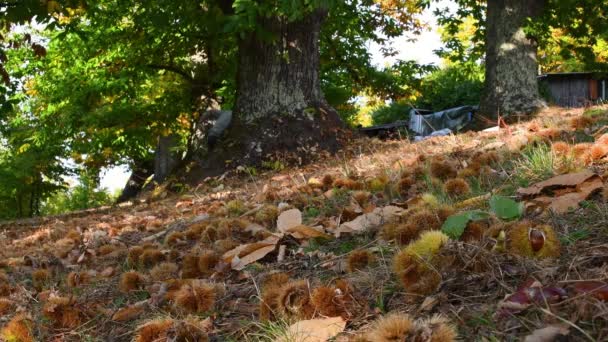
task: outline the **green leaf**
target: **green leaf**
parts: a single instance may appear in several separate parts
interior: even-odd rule
[[[491,198],[489,202],[491,210],[495,215],[501,219],[506,220],[512,220],[517,219],[521,217],[523,213],[523,205],[514,201],[514,200],[501,196],[496,196],[496,195]]]
[[[490,216],[487,212],[477,210],[469,211],[458,214],[453,215],[447,218],[442,227],[442,232],[449,236],[450,238],[455,239],[459,239],[464,232],[468,223],[471,221],[476,221],[486,219]]]

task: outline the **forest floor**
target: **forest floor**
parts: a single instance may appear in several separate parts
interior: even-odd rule
[[[412,143],[407,140],[354,139],[339,155],[322,157],[314,164],[268,172],[244,167],[234,176],[211,179],[180,195],[168,195],[159,188],[147,201],[129,206],[0,224],[0,340],[16,341],[411,341],[608,340],[608,204],[604,187],[608,150],[608,108],[597,107],[584,110],[547,109],[535,117],[493,132],[471,132]]]

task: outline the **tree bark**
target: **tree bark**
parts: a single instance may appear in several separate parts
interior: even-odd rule
[[[526,35],[524,28],[527,18],[538,16],[542,11],[545,5],[545,0],[487,0],[486,47],[486,76],[484,93],[482,97],[480,111],[485,114],[493,116],[507,116],[511,114],[528,114],[546,106],[539,93],[537,77],[538,64],[537,59],[537,43]]]
[[[197,160],[198,166],[190,172],[190,181],[220,173],[226,169],[240,165],[261,165],[264,161],[305,162],[313,155],[324,150],[334,152],[340,145],[340,134],[343,124],[336,111],[327,104],[321,91],[319,71],[319,38],[321,26],[326,16],[325,10],[318,10],[299,20],[290,22],[283,18],[259,19],[259,30],[250,34],[239,42],[239,49],[236,99],[232,124],[213,151]]]
[[[131,175],[122,191],[120,196],[117,198],[116,203],[120,203],[125,202],[134,198],[140,193],[143,188],[147,179],[154,173],[154,158],[149,160],[139,161],[134,164]]]
[[[268,37],[264,37],[254,34],[240,42],[239,51],[239,66],[237,78],[237,96],[235,110],[243,122],[252,122],[266,117],[270,114],[294,114],[303,109],[320,105],[325,102],[320,88],[319,71],[319,38],[321,25],[325,17],[325,13],[318,11],[297,22],[287,23],[285,19],[275,18],[261,21],[261,27],[278,38],[268,42]]]

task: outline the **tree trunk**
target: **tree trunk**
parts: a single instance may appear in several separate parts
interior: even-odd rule
[[[140,193],[143,188],[147,179],[153,174],[154,170],[154,159],[149,160],[141,161],[134,164],[131,175],[122,191],[120,196],[117,198],[116,203],[120,203],[125,202],[134,198]]]
[[[537,16],[543,11],[545,0],[487,0],[486,47],[486,76],[484,93],[482,98],[480,111],[485,114],[496,116],[506,116],[512,114],[528,114],[546,106],[539,93],[537,78],[538,63],[537,58],[537,43],[525,35],[524,28],[527,18]]]
[[[261,165],[265,162],[305,162],[323,150],[335,152],[340,145],[340,135],[343,124],[338,115],[326,102],[320,88],[319,63],[319,38],[321,26],[326,16],[325,11],[318,10],[297,21],[290,22],[282,18],[259,19],[259,26],[264,29],[251,34],[239,42],[239,49],[236,102],[232,124],[212,152],[198,159],[198,167],[190,172],[190,181],[219,173],[226,169],[240,165]],[[263,31],[270,34],[259,34]]]

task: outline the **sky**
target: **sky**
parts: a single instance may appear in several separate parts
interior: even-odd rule
[[[369,48],[372,53],[372,60],[375,65],[382,66],[396,62],[398,60],[414,60],[420,63],[432,63],[440,67],[441,62],[440,58],[434,54],[434,50],[440,49],[443,45],[437,30],[437,24],[433,14],[434,9],[439,8],[455,8],[454,1],[442,0],[436,3],[434,1],[432,7],[424,12],[422,16],[422,20],[429,24],[430,29],[425,31],[420,35],[415,37],[418,39],[414,42],[409,42],[407,37],[401,37],[393,40],[392,43],[398,52],[396,56],[386,58],[380,52],[380,48],[375,44],[370,44]],[[101,182],[100,186],[113,192],[124,187],[129,177],[129,171],[127,165],[120,166],[102,170]]]

